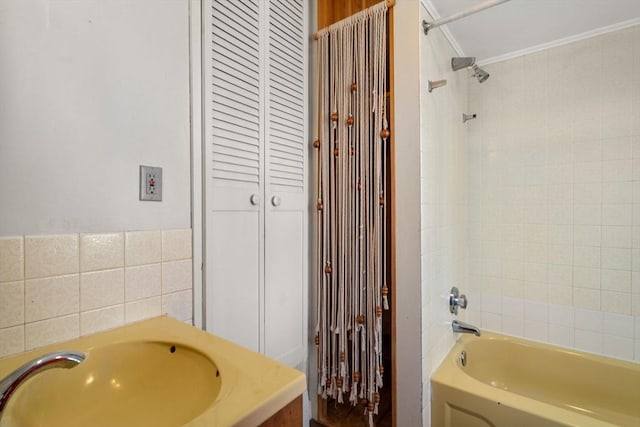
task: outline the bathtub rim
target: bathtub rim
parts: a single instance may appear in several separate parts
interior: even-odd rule
[[[441,387],[492,401],[498,405],[531,413],[557,424],[560,419],[563,423],[557,425],[578,426],[593,425],[595,420],[598,426],[607,427],[619,427],[619,424],[614,424],[594,417],[509,391],[493,387],[471,376],[459,367],[459,355],[466,347],[468,343],[474,340],[497,341],[510,341],[523,345],[555,351],[559,351],[600,363],[604,362],[611,365],[625,368],[640,369],[640,364],[599,355],[597,355],[555,345],[492,332],[483,331],[481,337],[466,335],[461,335],[432,375],[430,383],[432,400],[432,419],[437,409],[438,399],[436,388]]]

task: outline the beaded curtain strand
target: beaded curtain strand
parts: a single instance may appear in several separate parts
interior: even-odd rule
[[[324,398],[332,398],[343,404],[346,398],[351,405],[363,404],[371,426],[378,409],[380,398],[379,390],[383,385],[382,346],[382,310],[388,310],[388,288],[386,282],[386,218],[385,195],[387,167],[385,161],[386,146],[389,135],[385,104],[386,81],[387,3],[384,1],[318,32],[319,137],[314,143],[318,155],[317,222],[318,243],[315,342],[318,348],[318,394]]]

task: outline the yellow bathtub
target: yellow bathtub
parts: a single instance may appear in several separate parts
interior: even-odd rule
[[[500,335],[484,332],[481,337],[466,335],[461,337],[432,377],[432,427],[533,427],[560,426],[593,427],[618,426],[640,427],[640,365]]]

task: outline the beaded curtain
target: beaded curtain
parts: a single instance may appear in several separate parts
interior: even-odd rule
[[[380,400],[379,390],[383,385],[382,338],[382,310],[388,310],[386,275],[386,220],[385,197],[386,174],[385,153],[389,132],[385,109],[387,28],[387,2],[384,1],[318,32],[318,62],[319,137],[314,143],[317,152],[318,172],[317,205],[318,212],[317,233],[318,238],[316,343],[318,354],[318,393],[325,399],[330,397],[342,403],[347,399],[351,405],[363,404],[371,425]]]

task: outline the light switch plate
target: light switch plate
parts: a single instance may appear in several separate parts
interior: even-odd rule
[[[140,165],[140,201],[162,201],[162,168],[149,166]]]

